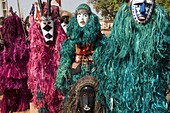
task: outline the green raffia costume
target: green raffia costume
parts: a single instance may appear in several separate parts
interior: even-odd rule
[[[84,9],[88,11],[89,13],[89,20],[87,24],[83,27],[80,27],[78,24],[76,14],[73,16],[68,25],[67,32],[67,34],[69,38],[64,41],[62,45],[62,49],[60,52],[61,56],[60,63],[55,84],[55,88],[59,87],[64,94],[67,99],[68,92],[69,92],[72,85],[80,78],[86,75],[96,76],[94,77],[98,78],[98,76],[96,74],[96,68],[97,64],[95,63],[95,59],[96,57],[100,59],[100,52],[103,47],[105,44],[106,36],[102,34],[101,33],[100,24],[97,15],[93,14],[89,6],[85,4],[81,4],[76,10],[77,11],[80,9]],[[72,65],[75,61],[76,52],[76,48],[75,45],[79,46],[81,48],[80,49],[87,46],[88,45],[90,45],[89,49],[90,47],[94,51],[92,55],[93,63],[88,63],[88,68],[80,63],[81,72],[75,74],[71,74],[70,69],[71,71]],[[67,79],[67,78],[69,78],[69,83]],[[88,52],[88,51],[89,50],[85,51]]]
[[[98,66],[98,74],[105,75],[106,79],[102,77],[101,80],[107,80],[102,82],[101,81],[104,90],[102,95],[106,96],[106,104],[111,108],[110,100],[113,99],[113,108],[112,112],[117,113],[168,113],[167,104],[165,97],[165,91],[167,88],[167,84],[170,84],[170,27],[170,23],[167,19],[167,14],[165,10],[160,6],[156,4],[152,15],[149,21],[145,24],[137,24],[134,20],[130,11],[129,5],[125,3],[120,7],[114,22],[107,46],[103,55],[103,59]]]

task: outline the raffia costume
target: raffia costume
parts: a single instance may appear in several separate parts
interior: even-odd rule
[[[89,12],[89,20],[87,24],[83,27],[79,27],[77,20],[76,15],[73,16],[68,25],[67,31],[67,35],[70,37],[64,41],[62,46],[62,50],[60,52],[61,55],[60,64],[58,71],[58,76],[56,80],[55,86],[56,88],[60,88],[63,93],[64,93],[65,99],[66,100],[67,100],[68,92],[72,89],[72,85],[80,78],[87,75],[91,75],[97,78],[100,77],[96,75],[96,71],[97,65],[95,62],[95,59],[100,58],[99,54],[101,50],[105,44],[106,37],[100,32],[100,25],[99,20],[97,16],[91,12],[91,10],[89,6],[85,4],[82,4],[75,10],[84,9]],[[79,64],[75,67],[77,68],[71,68],[74,63]]]
[[[31,98],[31,94],[27,86],[27,80],[28,78],[26,65],[28,61],[29,57],[29,48],[27,43],[26,42],[26,36],[24,33],[23,27],[21,21],[21,20],[16,14],[11,11],[12,15],[4,19],[2,29],[1,28],[2,37],[3,45],[0,52],[0,91],[2,92],[3,96],[1,106],[1,113],[17,112],[22,111],[29,109],[29,102]]]
[[[102,94],[106,96],[107,103],[108,106],[111,106],[110,112],[119,113],[167,113],[167,103],[165,97],[165,92],[170,81],[169,77],[170,75],[170,28],[170,23],[167,19],[167,14],[165,10],[160,6],[156,4],[153,12],[151,17],[146,24],[139,24],[135,22],[133,18],[128,4],[124,3],[120,8],[114,21],[113,27],[110,36],[109,35],[110,40],[107,45],[107,49],[105,49],[105,53],[103,55],[105,57],[99,66],[98,71],[99,73],[107,75],[108,80],[103,84],[104,93]],[[103,67],[102,69],[99,67]]]
[[[55,78],[58,76],[56,75],[59,64],[60,57],[60,53],[62,42],[66,39],[66,35],[56,17],[59,12],[57,14],[56,11],[57,7],[56,6],[48,7],[48,8],[52,8],[52,14],[54,25],[53,37],[53,41],[48,44],[46,43],[43,35],[42,32],[40,24],[41,21],[39,20],[34,19],[30,26],[29,32],[30,46],[30,58],[28,64],[28,85],[33,95],[33,99],[32,100],[34,104],[38,109],[38,112],[41,113],[47,112],[48,113],[56,113],[60,111],[60,107],[62,103],[63,99],[63,95],[59,89],[55,90],[54,89]],[[52,28],[47,25],[46,29],[50,28]],[[44,8],[46,7],[45,3],[42,4],[44,4]],[[46,11],[47,10],[44,10],[44,16]],[[41,2],[39,5],[41,4],[42,6]],[[37,6],[36,9],[37,11]],[[50,23],[52,22],[47,22]]]

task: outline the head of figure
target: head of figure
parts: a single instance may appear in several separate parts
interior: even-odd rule
[[[90,14],[91,14],[91,10],[90,7],[86,4],[82,4],[78,6],[76,10],[77,21],[80,27],[83,27],[88,23]]]
[[[80,100],[80,108],[81,112],[88,113],[93,113],[94,108],[95,104],[95,91],[93,87],[91,86],[84,86],[80,91],[80,97],[79,102]]]
[[[72,87],[72,88],[69,93],[69,97],[67,101],[66,102],[66,106],[68,106],[64,109],[64,113],[69,113],[67,112],[76,113],[98,113],[96,109],[96,107],[100,109],[100,106],[97,105],[98,101],[97,102],[96,97],[98,89],[98,81],[95,77],[90,75],[85,75],[87,76],[84,76],[77,80],[75,84]]]
[[[141,24],[145,24],[151,17],[154,7],[154,0],[130,0],[130,8],[132,12],[133,17],[137,23]]]
[[[69,22],[69,16],[68,12],[63,12],[61,16],[62,19],[65,24],[68,24]]]
[[[2,26],[4,18],[5,17],[0,17],[0,26]]]
[[[43,34],[45,43],[48,45],[52,44],[54,41],[54,20],[56,17],[56,20],[59,15],[59,10],[58,12],[59,8],[56,6],[51,6],[51,0],[47,0],[47,2],[43,2],[42,4],[41,0],[38,1],[38,6],[40,10],[40,17],[41,15],[40,19],[37,20],[40,21],[40,28],[41,26],[42,34]],[[37,9],[36,7],[35,11]],[[37,15],[36,13],[35,15]]]

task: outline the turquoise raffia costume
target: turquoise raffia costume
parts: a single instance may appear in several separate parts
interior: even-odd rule
[[[58,72],[55,85],[55,89],[56,87],[60,88],[64,94],[66,98],[70,90],[72,85],[80,78],[86,75],[90,75],[93,76],[98,77],[96,74],[96,69],[97,65],[95,62],[96,57],[100,59],[101,58],[99,54],[103,46],[105,46],[105,42],[106,38],[105,35],[101,34],[101,32],[99,20],[97,16],[91,12],[91,10],[89,6],[85,4],[82,4],[77,7],[76,11],[80,9],[84,9],[88,11],[90,16],[89,15],[89,20],[87,24],[83,27],[79,26],[77,21],[76,14],[73,16],[68,25],[67,32],[69,39],[67,39],[63,42],[62,46],[62,50],[60,51],[61,57],[60,61],[60,65],[58,69]],[[79,65],[74,69],[72,67],[73,62]]]
[[[103,82],[103,88],[104,90],[102,95],[106,96],[106,102],[108,106],[112,106],[110,110],[115,113],[168,113],[167,104],[165,97],[165,92],[170,81],[170,23],[167,19],[167,14],[165,10],[160,6],[156,4],[151,17],[146,24],[140,24],[136,23],[133,17],[128,4],[124,3],[120,8],[115,19],[111,32],[107,46],[103,55],[104,56],[102,61],[97,61],[101,63],[100,63],[97,73],[103,75],[107,75],[101,77],[107,77],[107,81]]]

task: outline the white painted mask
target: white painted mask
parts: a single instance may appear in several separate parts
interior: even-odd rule
[[[77,11],[77,21],[80,27],[84,27],[88,22],[89,19],[89,15],[87,11],[83,9],[81,9]]]
[[[51,1],[49,0],[47,0],[47,4],[47,8],[45,8],[46,6],[43,6],[42,2],[41,4],[41,0],[38,0],[38,2],[41,14],[41,18],[40,25],[42,31],[43,37],[44,35],[44,40],[46,44],[51,44],[54,40],[54,21],[52,20],[51,7]],[[47,16],[44,16],[44,15],[47,10]]]
[[[53,36],[54,32],[53,34],[54,30],[54,21],[50,19],[52,18],[49,17],[42,17],[42,20],[40,24],[41,28],[44,38],[44,40],[47,44],[53,42],[54,38],[53,40],[54,37]]]

